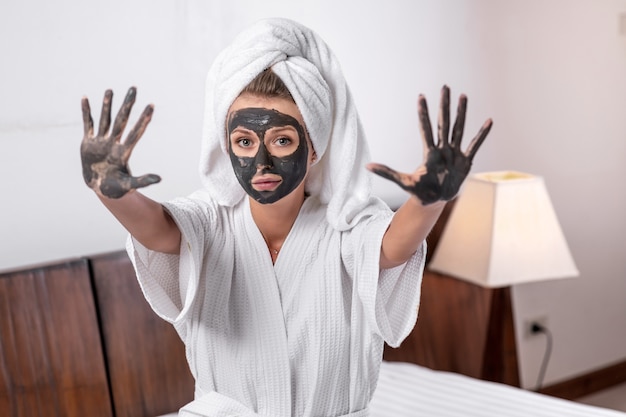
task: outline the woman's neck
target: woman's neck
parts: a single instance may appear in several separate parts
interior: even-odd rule
[[[277,254],[280,250],[296,219],[304,202],[304,191],[299,188],[298,189],[276,202],[271,204],[262,204],[249,197],[250,201],[250,208],[253,219],[258,227],[266,242],[270,251]]]

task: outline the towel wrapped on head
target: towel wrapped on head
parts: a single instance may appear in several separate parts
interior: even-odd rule
[[[213,199],[221,205],[233,206],[245,196],[245,192],[239,185],[233,171],[228,154],[225,126],[228,110],[241,91],[259,74],[269,67],[282,80],[289,90],[302,115],[317,155],[317,161],[310,169],[305,187],[307,193],[318,196],[321,202],[328,205],[327,219],[336,230],[349,230],[368,212],[366,208],[380,207],[381,201],[370,196],[371,184],[365,165],[369,160],[369,152],[354,102],[338,62],[330,48],[315,32],[296,22],[286,19],[273,18],[260,21],[236,37],[232,44],[219,54],[207,75],[204,130],[200,168],[203,185]]]

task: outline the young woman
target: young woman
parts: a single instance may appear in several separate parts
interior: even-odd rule
[[[461,96],[456,122],[449,140],[449,89],[443,87],[437,143],[433,139],[425,98],[419,97],[418,109],[425,146],[425,161],[413,174],[401,174],[379,164],[368,164],[368,169],[397,183],[411,194],[409,200],[393,214],[381,200],[371,196],[366,167],[369,157],[360,121],[338,63],[325,43],[312,30],[285,19],[263,20],[240,35],[216,60],[207,77],[206,119],[200,167],[204,188],[191,196],[157,204],[136,190],[159,181],[157,175],[131,176],[127,164],[132,150],[149,122],[153,106],[148,106],[124,142],[120,140],[137,92],[131,88],[111,129],[111,91],[105,94],[98,134],[94,135],[88,100],[82,101],[85,135],[81,146],[84,180],[131,234],[127,248],[146,298],[157,314],[174,325],[185,344],[189,365],[196,382],[195,400],[182,409],[180,415],[305,416],[368,416],[368,404],[376,385],[384,342],[397,347],[415,325],[425,250],[424,240],[448,199],[454,198],[492,124],[489,119],[464,153],[460,149],[467,100]]]

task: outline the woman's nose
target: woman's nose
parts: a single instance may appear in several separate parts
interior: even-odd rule
[[[267,150],[264,144],[261,144],[258,151],[255,159],[255,163],[258,171],[265,168],[271,168],[273,165],[271,156]]]

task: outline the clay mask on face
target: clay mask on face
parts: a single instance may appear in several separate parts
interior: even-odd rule
[[[228,139],[230,159],[237,179],[248,195],[262,204],[270,204],[276,202],[296,189],[305,177],[307,171],[308,149],[303,126],[293,117],[275,110],[263,108],[245,108],[232,113],[228,125],[228,136],[230,137],[234,129],[240,127],[254,132],[260,141],[257,153],[252,157],[237,156],[233,151],[233,143]],[[297,131],[299,139],[298,148],[292,153],[285,156],[275,156],[270,153],[265,144],[265,135],[271,128],[290,126]],[[265,189],[255,189],[252,182],[256,174],[261,175],[267,174],[281,178],[278,186]]]

